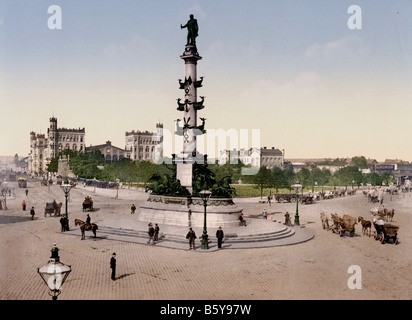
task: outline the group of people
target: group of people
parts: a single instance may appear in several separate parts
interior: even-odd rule
[[[34,220],[35,211],[33,206],[30,211],[31,219],[32,220]],[[25,200],[23,200],[22,203],[22,210],[25,211],[26,211],[26,208],[27,204]]]
[[[154,227],[152,223],[150,223],[148,224],[149,228],[148,232],[149,238],[148,244],[149,246],[151,242],[152,244],[153,246],[157,240],[158,242],[160,228],[159,227],[157,223],[156,222]]]
[[[195,240],[197,237],[195,231],[191,228],[189,228],[189,230],[185,238],[189,240],[189,249],[190,251],[193,247],[193,250],[195,250]],[[218,241],[218,248],[221,250],[224,237],[224,233],[220,225],[218,229],[216,232],[216,237]]]

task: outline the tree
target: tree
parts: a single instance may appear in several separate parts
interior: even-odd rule
[[[291,189],[291,185],[293,185],[294,184],[296,179],[296,175],[292,167],[290,167],[285,169],[284,168],[285,185],[290,191]]]
[[[352,181],[354,181],[355,185],[359,185],[362,181],[362,174],[358,167],[354,166],[347,166],[342,168],[335,172],[334,177],[337,178],[337,181],[339,185],[344,186],[352,185]]]
[[[311,185],[311,183],[310,179],[311,175],[309,169],[305,167],[303,167],[296,175],[296,177],[297,181],[301,184],[303,188]]]
[[[273,181],[271,171],[264,166],[261,166],[257,174],[253,176],[253,182],[260,191],[261,195],[261,199],[263,195],[263,190],[265,187],[269,187],[271,186]]]
[[[359,168],[360,169],[366,169],[367,167],[367,161],[365,157],[363,156],[359,156],[361,157],[353,157],[350,163],[350,166],[354,166]]]
[[[283,186],[287,185],[287,180],[285,174],[285,173],[281,168],[277,167],[273,167],[272,172],[272,185],[275,189],[275,192],[278,193],[278,188],[285,187]]]

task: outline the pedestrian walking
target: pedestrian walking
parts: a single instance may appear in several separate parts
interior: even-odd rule
[[[131,209],[131,214],[135,214],[135,212],[136,208],[134,204],[132,204]]]
[[[239,216],[240,225],[242,226],[246,226],[246,222],[244,218],[243,219],[243,214],[242,212]]]
[[[290,215],[287,211],[284,216],[285,216],[285,222],[284,224],[288,226],[289,226],[293,225],[291,224]]]
[[[28,195],[28,189],[25,190],[26,198]]]
[[[26,202],[24,199],[22,202],[22,210],[25,211],[26,209]]]
[[[263,219],[267,219],[268,214],[266,209],[265,207],[263,213],[262,211]]]
[[[31,216],[31,220],[34,220],[35,211],[33,206],[30,211]]]
[[[155,231],[153,227],[152,223],[149,223],[148,227],[149,225],[149,229],[148,231],[149,239],[148,244],[149,246],[151,241],[154,246],[154,237]]]
[[[216,232],[216,237],[218,240],[218,248],[221,248],[222,246],[223,239],[224,237],[224,233],[220,225],[219,228]]]
[[[269,206],[271,206],[271,194],[267,197]]]
[[[111,259],[110,260],[110,267],[112,270],[111,275],[111,279],[113,280],[117,279],[115,278],[116,270],[116,254],[115,251],[112,255]]]
[[[157,223],[155,224],[154,233],[154,241],[158,241],[158,238],[160,229]]]
[[[187,233],[186,238],[187,239],[189,240],[189,250],[193,248],[195,251],[195,239],[197,238],[195,233],[192,228],[189,228],[189,232]]]

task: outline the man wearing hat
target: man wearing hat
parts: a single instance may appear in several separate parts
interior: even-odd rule
[[[112,269],[111,278],[113,280],[117,279],[115,278],[116,266],[116,253],[113,253],[111,258],[110,261],[110,268]]]
[[[148,232],[149,238],[148,245],[149,245],[151,241],[153,246],[154,244],[154,240],[155,230],[152,224],[153,223],[149,223],[149,228]]]

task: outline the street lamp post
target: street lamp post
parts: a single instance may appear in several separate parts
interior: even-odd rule
[[[60,186],[63,191],[65,195],[65,212],[66,224],[67,230],[69,230],[69,226],[68,211],[68,198],[70,191],[73,186],[69,184],[61,184],[61,186]]]
[[[294,222],[295,225],[300,225],[299,216],[298,208],[299,198],[299,192],[302,188],[302,185],[300,184],[295,184],[291,186],[295,189],[296,193],[296,212]]]
[[[71,271],[71,266],[65,265],[61,262],[58,253],[59,249],[56,247],[56,243],[51,251],[51,255],[50,259],[48,263],[42,267],[37,269],[38,273],[49,288],[49,295],[52,296],[52,300],[57,300],[58,295],[60,295],[61,291],[60,289],[67,278]]]
[[[201,246],[202,249],[209,249],[208,242],[207,226],[206,219],[207,207],[207,203],[212,193],[208,190],[203,190],[198,193],[203,201],[204,209],[204,225],[202,237]]]

